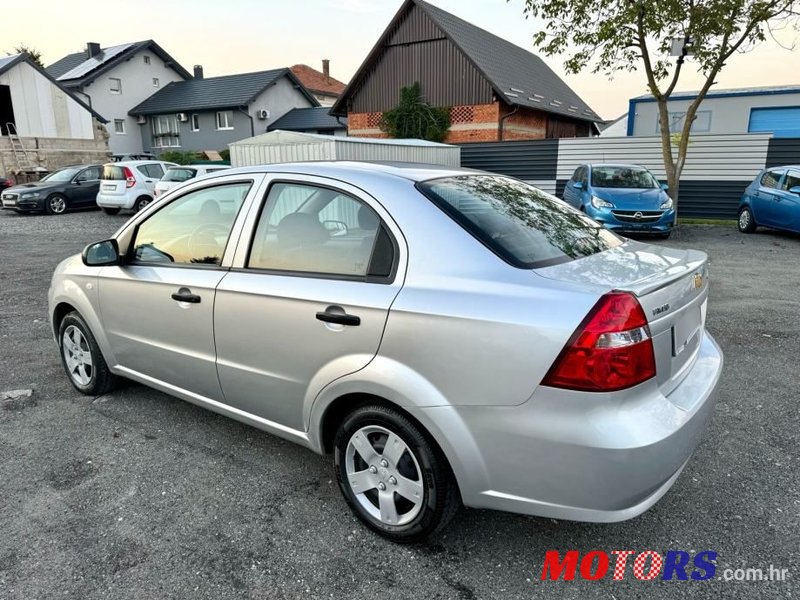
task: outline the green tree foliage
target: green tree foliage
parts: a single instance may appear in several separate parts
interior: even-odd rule
[[[40,67],[44,69],[44,64],[42,63],[41,52],[33,47],[21,43],[17,45],[13,48],[13,52],[9,53],[5,53],[9,56],[24,53],[28,54],[31,60]]]
[[[525,0],[525,16],[545,20],[545,25],[533,38],[536,46],[547,55],[566,55],[565,68],[570,73],[578,73],[587,69],[612,75],[620,71],[644,71],[647,88],[657,101],[663,158],[671,195],[677,200],[680,176],[685,163],[691,128],[700,104],[726,64],[736,53],[751,49],[777,29],[797,26],[800,0]],[[670,131],[668,99],[676,88],[687,61],[706,78],[697,96],[688,108],[680,131]],[[669,57],[673,39],[680,39],[681,56]],[[678,143],[674,148],[672,134],[678,133]]]
[[[188,152],[169,150],[160,153],[159,158],[161,161],[172,162],[181,165],[193,164],[201,159],[201,155],[196,152]]]
[[[447,135],[450,125],[450,112],[449,107],[432,107],[423,99],[419,82],[410,86],[401,88],[400,101],[395,108],[383,113],[379,126],[381,130],[387,133],[390,137],[402,139],[409,138],[421,139],[436,142],[442,142]]]

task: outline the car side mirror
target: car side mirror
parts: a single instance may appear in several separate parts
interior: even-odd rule
[[[787,190],[791,193],[795,194],[800,195],[800,186],[794,186]]]
[[[660,186],[661,189],[665,191],[666,191],[669,189],[669,185],[666,183],[661,183]]]
[[[93,243],[86,246],[82,253],[82,259],[84,264],[88,266],[110,266],[120,264],[120,260],[118,243],[116,239],[111,239]]]
[[[584,185],[583,182],[577,182],[573,183],[573,185],[574,188],[580,190],[584,189]]]

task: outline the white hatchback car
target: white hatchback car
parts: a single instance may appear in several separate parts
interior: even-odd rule
[[[97,205],[107,214],[116,214],[122,209],[132,209],[137,212],[153,201],[155,186],[169,168],[178,165],[174,163],[152,160],[142,161],[123,161],[104,164],[101,176],[101,184],[96,200]]]
[[[202,164],[200,165],[183,165],[170,167],[161,179],[155,184],[154,197],[158,197],[182,183],[195,178],[214,173],[230,168],[229,166],[221,165]]]

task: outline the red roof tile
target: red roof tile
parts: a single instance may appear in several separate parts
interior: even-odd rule
[[[327,77],[321,72],[307,65],[299,64],[289,68],[292,72],[309,91],[329,95],[339,96],[344,90],[347,85],[331,77]]]

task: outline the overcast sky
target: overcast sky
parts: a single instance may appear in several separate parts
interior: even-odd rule
[[[8,52],[20,41],[41,50],[45,64],[50,64],[66,54],[84,49],[86,42],[93,41],[105,46],[153,38],[190,72],[193,64],[203,64],[206,77],[267,69],[305,63],[319,69],[322,58],[331,59],[331,75],[347,83],[400,6],[403,0],[103,0],[41,0],[28,2],[8,13],[0,47]],[[771,40],[751,52],[732,59],[719,78],[718,88],[800,84],[800,51],[792,51]],[[523,0],[430,0],[433,4],[532,51],[531,37],[542,23],[523,19]],[[615,118],[627,110],[627,99],[646,92],[643,73],[618,74],[612,82],[602,75],[581,74],[566,77],[560,57],[543,58],[603,118]],[[697,89],[701,81],[695,73],[685,72],[679,90]],[[784,33],[780,43],[787,46],[793,37]]]

